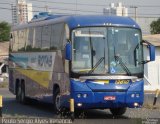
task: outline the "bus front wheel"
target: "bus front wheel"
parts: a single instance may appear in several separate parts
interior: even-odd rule
[[[53,96],[54,109],[56,113],[57,111],[57,114],[60,110],[60,92],[59,88],[57,88],[54,93]]]
[[[126,112],[127,108],[125,107],[123,108],[110,108],[111,113],[115,116],[120,116],[124,114]]]

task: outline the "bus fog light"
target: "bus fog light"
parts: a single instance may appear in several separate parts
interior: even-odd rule
[[[83,98],[87,98],[87,94],[83,94]]]
[[[131,97],[134,98],[135,96],[135,94],[131,94]]]
[[[140,96],[140,94],[136,94],[136,97],[139,98]]]
[[[134,103],[135,108],[136,107],[140,105],[138,103]]]
[[[77,94],[77,98],[81,98],[81,94]]]
[[[82,106],[82,103],[77,103],[77,106],[80,107]]]

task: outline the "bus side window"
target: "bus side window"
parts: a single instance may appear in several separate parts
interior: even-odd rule
[[[25,29],[21,30],[19,32],[19,41],[20,41],[18,45],[19,52],[20,51],[24,51],[25,49],[25,36],[26,32],[25,34]]]
[[[42,36],[42,27],[35,27],[35,41],[34,39],[35,43],[34,41],[33,46],[35,48],[39,48],[40,50],[41,46],[42,42],[41,44],[42,38],[41,40]]]
[[[63,49],[63,45],[64,35],[65,28],[64,30],[64,23],[58,23],[60,24],[56,24],[52,25],[52,29],[51,33],[52,31],[51,36],[51,50]]]
[[[42,31],[42,49],[49,49],[50,47],[50,43],[51,37],[50,39],[51,35],[51,26],[47,25],[48,26],[43,26]]]
[[[29,28],[28,37],[27,43],[25,44],[27,44],[26,49],[27,51],[32,49],[33,43],[34,30],[33,26],[32,28]]]
[[[13,33],[14,37],[12,41],[12,50],[14,51],[18,51],[18,45],[19,41],[18,36],[18,31],[14,31]]]

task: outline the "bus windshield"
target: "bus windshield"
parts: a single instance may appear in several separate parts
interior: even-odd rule
[[[72,35],[72,44],[73,48],[72,57],[72,72],[82,74],[83,73],[92,74],[123,74],[130,75],[139,74],[143,74],[143,66],[141,63],[143,59],[141,40],[142,40],[140,30],[132,28],[114,27],[89,27],[85,28],[79,28],[75,30],[73,30]]]

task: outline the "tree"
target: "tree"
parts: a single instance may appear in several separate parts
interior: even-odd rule
[[[3,41],[9,41],[10,37],[10,33],[11,25],[10,27],[9,23],[2,21],[4,22],[0,22],[0,42]]]
[[[160,18],[156,21],[152,21],[151,25],[150,23],[151,34],[160,34]]]

